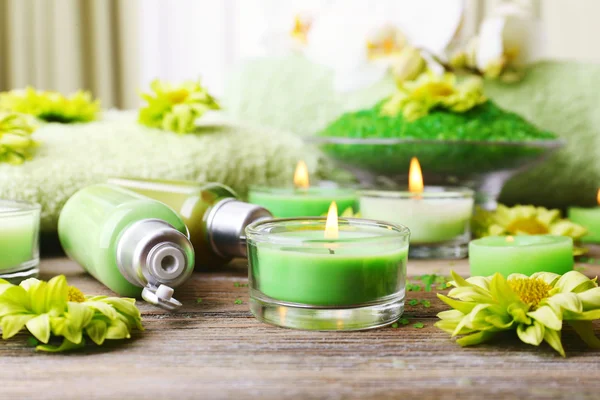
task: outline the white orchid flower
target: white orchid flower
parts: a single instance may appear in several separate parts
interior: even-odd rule
[[[377,2],[357,1],[336,2],[314,20],[307,34],[305,52],[306,56],[313,61],[327,66],[334,71],[334,86],[337,91],[348,91],[367,87],[381,80],[390,70],[399,71],[406,77],[411,77],[424,62],[435,64],[413,49],[419,48],[436,55],[441,55],[455,35],[461,20],[463,8],[463,0],[378,0]],[[406,50],[411,52],[402,54]]]
[[[326,10],[331,4],[331,0],[305,0],[301,1],[294,1],[289,3],[275,2],[269,7],[269,14],[265,16],[264,31],[261,35],[261,44],[267,54],[296,52],[297,53],[302,53],[306,45],[308,33],[314,20]]]
[[[540,59],[543,53],[543,39],[541,23],[533,17],[531,10],[517,3],[504,3],[497,8],[491,17],[486,19],[482,22],[476,44],[475,59],[477,69],[481,71],[486,75],[492,77],[497,77],[507,68],[518,68]]]

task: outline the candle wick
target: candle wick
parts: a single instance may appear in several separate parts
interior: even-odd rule
[[[334,250],[330,248],[327,250],[329,250],[329,254],[335,254]]]

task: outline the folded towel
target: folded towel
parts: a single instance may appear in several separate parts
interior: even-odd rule
[[[34,138],[41,142],[35,157],[21,165],[0,164],[0,198],[16,199],[40,203],[42,207],[42,231],[49,232],[55,231],[60,210],[68,198],[79,189],[94,183],[102,182],[109,176],[133,176],[151,178],[195,180],[199,182],[216,181],[231,186],[241,194],[245,194],[250,184],[285,184],[290,182],[296,162],[302,157],[307,163],[312,174],[318,166],[317,154],[306,150],[301,139],[291,133],[249,126],[236,125],[225,121],[218,115],[201,118],[197,134],[180,135],[144,127],[136,123],[137,113],[131,112],[107,111],[100,121],[84,124],[65,125],[55,123],[45,124],[36,131]]]
[[[563,208],[573,204],[594,205],[597,188],[600,184],[600,113],[596,110],[600,100],[600,65],[565,62],[543,62],[530,67],[523,81],[513,84],[504,84],[488,80],[485,85],[486,94],[505,109],[516,112],[543,130],[551,131],[568,140],[568,145],[544,163],[511,179],[503,190],[500,201],[509,204],[521,203]],[[242,63],[235,69],[223,101],[233,118],[308,135],[318,132],[346,111],[368,108],[394,91],[394,84],[389,80],[383,81],[370,88],[350,93],[334,93],[332,72],[325,67],[314,64],[299,55],[259,59]]]

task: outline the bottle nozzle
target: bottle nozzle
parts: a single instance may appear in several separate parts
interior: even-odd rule
[[[117,248],[117,264],[121,273],[128,281],[137,286],[143,287],[142,298],[149,302],[167,310],[173,310],[181,306],[180,302],[173,298],[173,288],[187,280],[193,271],[194,261],[194,252],[191,244],[186,236],[164,221],[156,219],[148,219],[136,222],[126,229],[119,240]]]
[[[231,198],[226,198],[214,205],[207,219],[207,227],[208,237],[213,250],[216,254],[223,258],[228,259],[235,257],[246,257],[247,253],[245,237],[245,230],[246,226],[255,221],[262,219],[268,219],[272,218],[272,214],[264,208],[253,204],[247,203]]]
[[[158,288],[154,286],[149,285],[144,288],[142,292],[142,298],[149,303],[153,304],[166,310],[171,311],[175,310],[182,306],[182,303],[172,297],[174,290],[173,288],[161,284]]]

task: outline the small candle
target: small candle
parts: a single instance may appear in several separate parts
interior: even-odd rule
[[[426,246],[434,246],[446,242],[454,242],[462,244],[464,251],[461,256],[466,255],[466,244],[469,240],[470,230],[470,220],[473,208],[473,192],[466,188],[436,187],[424,187],[421,169],[417,159],[413,157],[409,172],[409,191],[364,191],[360,193],[360,207],[362,216],[366,218],[388,221],[405,225],[411,230],[411,249],[416,250],[419,245]]]
[[[598,207],[590,208],[572,207],[568,209],[568,218],[573,222],[583,226],[589,231],[582,239],[582,242],[591,243],[600,243],[600,189],[598,189],[597,197]]]
[[[257,204],[267,209],[276,217],[322,216],[327,213],[330,203],[334,200],[338,205],[338,209],[342,212],[348,208],[352,208],[354,212],[358,212],[358,205],[357,196],[354,190],[335,187],[319,186],[315,187],[310,185],[308,171],[305,163],[301,160],[297,166],[294,176],[294,187],[284,188],[251,187],[248,198],[249,203]]]
[[[558,274],[563,274],[573,269],[574,264],[573,255],[573,243],[571,238],[563,236],[543,235],[521,236],[491,236],[471,241],[469,245],[469,254],[470,272],[472,276],[489,276],[498,272],[505,276],[515,273],[530,275],[536,272],[552,272]]]
[[[409,231],[403,227],[360,219],[341,219],[337,222],[337,210],[331,210],[328,218],[278,219],[254,223],[247,228],[251,298],[251,309],[257,318],[276,325],[306,329],[336,330],[341,329],[365,329],[390,323],[400,317],[403,307]]]
[[[37,276],[39,260],[39,239],[40,205],[7,200],[0,200],[0,278],[10,280],[14,282],[30,277]]]

